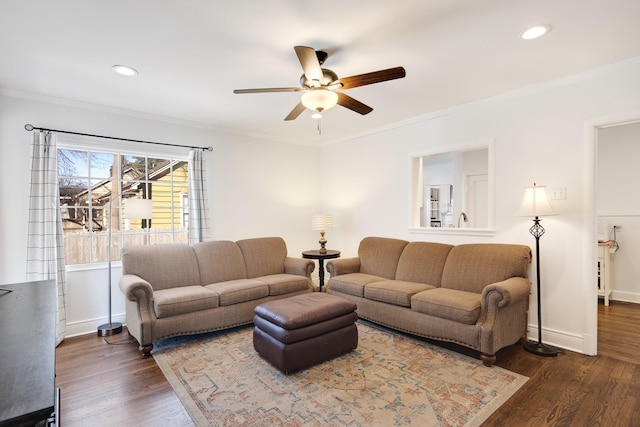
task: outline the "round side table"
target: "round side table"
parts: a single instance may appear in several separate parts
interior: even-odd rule
[[[325,274],[324,265],[324,259],[334,259],[340,257],[340,251],[334,250],[326,250],[326,253],[320,253],[320,250],[310,250],[302,252],[302,257],[308,259],[314,259],[318,260],[319,266],[319,292],[322,292],[322,287],[324,284],[324,272]]]

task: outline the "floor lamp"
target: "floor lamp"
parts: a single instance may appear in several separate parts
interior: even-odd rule
[[[538,355],[551,357],[557,356],[558,352],[556,348],[542,343],[541,299],[540,266],[540,258],[539,241],[545,230],[540,223],[540,216],[555,215],[547,197],[544,186],[536,186],[535,182],[532,187],[526,187],[521,206],[516,215],[521,216],[534,217],[533,221],[534,223],[528,231],[535,237],[536,243],[536,263],[537,285],[537,304],[538,326],[538,342],[527,341],[524,346],[525,350]]]
[[[98,326],[97,330],[98,336],[109,336],[121,333],[123,328],[121,322],[112,322],[112,301],[111,292],[112,270],[112,224],[109,224],[108,235],[108,323]],[[125,206],[125,218],[148,219],[152,218],[152,200],[148,199],[127,199]],[[112,196],[109,199],[109,218],[112,219]]]

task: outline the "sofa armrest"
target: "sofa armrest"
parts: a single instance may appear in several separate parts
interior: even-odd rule
[[[327,270],[330,274],[332,278],[333,277],[340,275],[352,273],[356,273],[360,271],[360,257],[352,257],[354,258],[333,259],[328,261],[326,266]]]
[[[491,366],[495,361],[495,352],[507,345],[510,345],[526,336],[527,326],[528,300],[531,287],[531,283],[528,278],[518,277],[513,277],[506,280],[488,285],[483,289],[481,303],[481,313],[477,323],[482,329],[480,344],[481,357],[486,366]]]
[[[119,281],[119,286],[126,299],[130,301],[135,302],[141,305],[151,307],[153,302],[153,289],[149,282],[136,275],[130,274],[124,274]]]
[[[315,268],[315,262],[310,259],[295,258],[291,257],[286,257],[284,264],[285,273],[299,275],[311,278],[311,274]]]
[[[488,285],[483,289],[482,296],[482,311],[507,307],[528,298],[530,293],[531,283],[528,278],[517,277],[513,277],[506,280]]]
[[[151,351],[153,339],[153,329],[156,319],[155,311],[153,307],[153,289],[149,282],[136,275],[130,274],[124,274],[119,281],[119,286],[124,295],[127,302],[126,318],[126,322],[129,333],[137,339],[140,345],[140,349],[146,351],[147,353]]]

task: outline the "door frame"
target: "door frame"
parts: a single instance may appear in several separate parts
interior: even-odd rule
[[[583,259],[588,260],[583,267],[584,286],[587,297],[588,307],[585,318],[585,334],[583,338],[584,353],[588,355],[597,355],[598,327],[598,288],[592,285],[597,282],[597,273],[596,269],[597,261],[597,205],[596,201],[597,163],[598,129],[629,124],[640,121],[640,110],[587,120],[584,125],[584,141],[585,145],[584,158],[584,222],[586,231],[583,235]]]

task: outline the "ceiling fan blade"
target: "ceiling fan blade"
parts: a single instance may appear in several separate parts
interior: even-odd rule
[[[342,106],[358,113],[362,115],[365,115],[373,111],[373,108],[368,106],[341,92],[337,92],[338,96],[338,104]]]
[[[310,81],[318,81],[318,87],[321,83],[323,78],[323,73],[315,51],[313,48],[302,46],[295,46],[294,48],[302,67],[306,79]]]
[[[287,121],[295,120],[306,108],[302,103],[303,102],[299,102],[284,120]]]
[[[343,78],[339,79],[339,82],[342,83],[342,89],[347,89],[381,82],[406,77],[406,70],[402,67],[396,67],[387,69]]]
[[[232,92],[236,94],[256,93],[260,93],[283,92],[295,92],[305,90],[300,87],[288,87],[284,88],[267,88],[245,89],[237,89]]]

